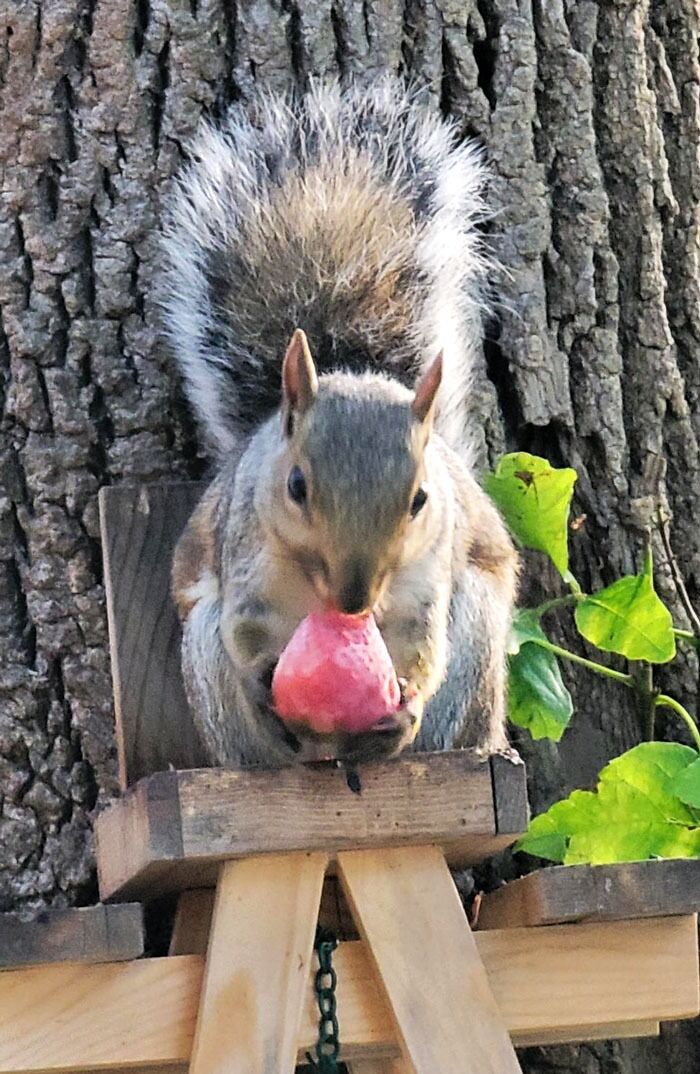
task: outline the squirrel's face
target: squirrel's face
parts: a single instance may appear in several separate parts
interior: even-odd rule
[[[296,332],[288,349],[283,372],[284,395],[280,449],[272,479],[275,535],[306,576],[321,602],[351,615],[376,608],[394,571],[405,561],[415,561],[433,540],[440,513],[433,510],[439,493],[427,482],[425,456],[442,365],[438,358],[412,393],[391,381],[369,375],[364,377],[333,375],[318,380],[303,332]]]

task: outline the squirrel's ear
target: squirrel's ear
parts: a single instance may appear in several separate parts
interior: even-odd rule
[[[283,405],[287,413],[303,414],[313,402],[318,390],[318,378],[306,336],[303,330],[296,328],[285,354],[282,371]]]
[[[422,375],[416,387],[414,398],[411,407],[414,414],[419,421],[424,423],[432,419],[437,393],[441,383],[443,366],[442,351]]]

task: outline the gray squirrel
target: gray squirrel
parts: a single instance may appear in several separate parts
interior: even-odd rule
[[[483,166],[477,149],[457,139],[455,129],[392,78],[383,78],[369,88],[315,85],[299,99],[261,94],[245,106],[234,106],[220,125],[204,125],[170,197],[163,233],[166,326],[191,404],[216,466],[215,476],[176,547],[172,589],[183,629],[182,665],[187,694],[211,763],[224,766],[288,764],[332,755],[350,764],[393,755],[410,744],[422,750],[472,746],[485,753],[507,749],[504,706],[506,641],[516,587],[517,555],[501,519],[472,472],[468,395],[474,354],[479,345],[485,263],[476,224],[483,215]],[[372,609],[402,685],[402,704],[395,717],[364,733],[322,736],[290,730],[273,711],[270,688],[275,664],[301,619],[324,606],[354,615]]]

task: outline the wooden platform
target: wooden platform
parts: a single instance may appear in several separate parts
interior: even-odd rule
[[[212,769],[162,773],[144,779],[100,815],[95,827],[100,891],[102,899],[149,898],[168,892],[214,885],[221,861],[262,853],[373,848],[415,844],[436,844],[444,847],[451,863],[474,864],[514,841],[528,821],[524,767],[499,756],[483,762],[471,751],[453,751],[439,754],[408,755],[397,760],[363,766],[360,770],[361,793],[350,791],[344,771],[331,765],[240,771]]]
[[[0,969],[55,962],[92,963],[127,961],[140,957],[144,951],[143,911],[140,904],[123,904],[110,906],[42,910],[29,920],[12,913],[0,914]]]
[[[475,939],[503,1016],[516,1045],[543,1044],[614,1036],[654,1034],[660,1020],[693,1016],[698,1010],[698,965],[694,957],[695,919],[691,917],[588,924],[477,933]],[[89,967],[49,966],[0,975],[0,1074],[72,1074],[104,1068],[133,1070],[149,1066],[185,1067],[191,1053],[204,961],[195,955]],[[363,943],[343,943],[335,955],[345,1057],[366,1058],[399,1055],[394,1026]],[[317,1038],[317,1010],[310,980],[297,1044],[300,1059]]]
[[[511,882],[482,899],[479,912],[479,927],[486,928],[546,925],[587,920],[606,921],[700,912],[700,859],[679,859],[672,860],[645,861],[596,866],[585,865],[548,867]]]

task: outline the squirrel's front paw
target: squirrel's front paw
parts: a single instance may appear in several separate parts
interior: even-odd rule
[[[246,693],[258,717],[274,738],[279,740],[293,754],[297,754],[302,750],[302,745],[297,736],[292,733],[279,716],[273,707],[271,686],[275,668],[275,664],[271,664],[256,676],[249,679],[246,684]]]
[[[388,759],[399,754],[414,741],[419,729],[423,713],[424,703],[422,697],[416,693],[409,698],[402,693],[402,703],[397,711],[382,718],[369,731],[341,736],[338,754],[339,759],[352,765],[374,760]]]
[[[401,702],[396,717],[407,721],[413,729],[414,738],[420,728],[425,706],[425,701],[417,686],[402,678],[398,678],[401,695]]]

